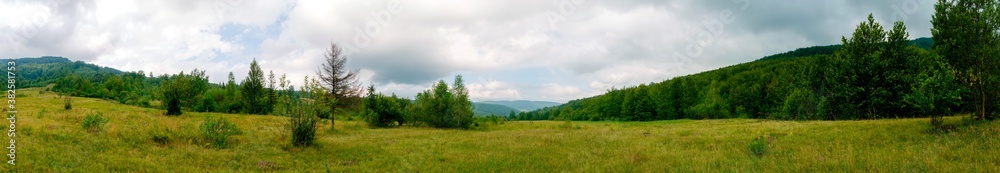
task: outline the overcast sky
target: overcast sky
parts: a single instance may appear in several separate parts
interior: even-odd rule
[[[769,55],[809,46],[839,44],[841,36],[848,36],[870,12],[887,29],[893,21],[905,21],[911,38],[929,37],[934,0],[877,1],[697,0],[657,1],[653,0],[613,1],[579,0],[515,0],[471,1],[467,0],[417,1],[270,0],[258,1],[232,0],[118,0],[114,1],[86,0],[2,0],[0,5],[0,58],[59,56],[123,70],[173,74],[194,69],[206,70],[212,82],[224,82],[231,71],[239,79],[246,77],[251,60],[256,58],[265,71],[288,75],[297,87],[306,75],[314,76],[331,42],[349,48],[348,67],[361,71],[361,82],[375,85],[379,91],[411,98],[440,79],[450,83],[454,75],[464,75],[473,101],[496,100],[537,100],[561,102],[600,94],[611,88],[648,83],[750,61]]]

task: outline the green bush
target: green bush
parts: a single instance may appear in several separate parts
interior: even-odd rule
[[[163,145],[168,144],[171,140],[169,136],[160,134],[157,134],[152,136],[153,141],[159,144]]]
[[[216,111],[218,106],[213,98],[212,98],[208,96],[203,96],[205,97],[202,97],[199,104],[195,106],[195,111],[200,112],[207,112]]]
[[[754,138],[754,140],[749,143],[748,147],[751,154],[757,157],[763,157],[768,151],[768,144],[767,137],[763,136],[759,136],[759,137]]]
[[[365,109],[363,116],[370,127],[381,128],[391,127],[393,126],[405,124],[404,116],[404,112],[410,101],[405,99],[399,98],[394,95],[390,96],[386,96],[380,93],[375,93],[374,86],[368,86],[368,93],[364,101]]]
[[[153,131],[151,135],[152,141],[158,144],[163,145],[164,145],[168,144],[173,141],[171,137],[174,133],[169,129],[168,128],[164,128],[161,130],[157,130]],[[154,129],[161,129],[161,128],[158,127]]]
[[[415,114],[413,118],[422,121],[428,125],[438,128],[457,128],[468,129],[474,122],[472,105],[468,98],[468,92],[460,75],[455,77],[454,87],[449,89],[448,85],[442,80],[436,84],[429,90],[417,94],[416,99],[413,105],[414,109],[407,114]]]
[[[200,126],[201,132],[203,137],[211,143],[214,147],[219,148],[226,148],[232,145],[229,141],[229,137],[235,135],[239,135],[243,133],[236,125],[221,117],[213,117],[209,116]]]
[[[66,98],[64,100],[64,109],[67,110],[72,110],[71,98],[70,96],[66,96]]]
[[[85,117],[82,123],[82,127],[86,130],[90,132],[96,132],[102,130],[103,126],[103,125],[107,123],[108,119],[103,117],[103,113],[98,112],[97,113],[91,114]]]
[[[305,106],[299,105],[291,115],[289,127],[291,131],[292,135],[292,144],[295,146],[308,146],[312,145],[315,139],[317,124],[320,120],[317,116],[314,116],[316,111],[315,109],[307,109],[312,106]]]
[[[794,119],[800,120],[813,119],[818,119],[817,112],[817,103],[819,98],[811,91],[804,89],[797,89],[787,96],[783,105],[781,108],[782,112],[773,115],[777,115],[770,118],[772,119],[781,119],[785,120]]]

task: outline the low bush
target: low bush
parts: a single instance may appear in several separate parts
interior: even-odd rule
[[[171,140],[169,136],[160,134],[155,134],[157,135],[153,135],[152,138],[153,141],[159,144],[164,145],[168,144]]]
[[[364,101],[365,110],[364,110],[362,115],[371,128],[386,128],[404,124],[405,122],[404,116],[405,111],[409,105],[410,101],[405,99],[400,98],[394,95],[390,96],[383,95],[379,93],[375,93],[373,85],[368,87],[368,94]]]
[[[292,144],[295,146],[311,146],[315,140],[315,136],[317,128],[317,124],[320,120],[318,116],[314,116],[316,111],[315,109],[308,109],[309,106],[301,106],[301,105],[296,108],[290,116],[289,128],[292,135]]]
[[[64,100],[64,109],[67,110],[72,110],[71,98],[70,96],[66,96],[66,98]]]
[[[82,123],[82,127],[89,132],[96,132],[102,130],[103,126],[107,123],[108,119],[103,117],[103,114],[99,112],[88,115],[88,116],[85,117]]]
[[[748,148],[750,152],[753,156],[759,157],[763,157],[768,151],[768,141],[767,137],[763,136],[760,136],[755,138],[748,144]]]
[[[200,126],[201,132],[203,137],[211,143],[213,147],[220,148],[226,148],[232,145],[229,141],[229,137],[235,135],[239,135],[243,133],[236,125],[221,117],[214,117],[208,116],[204,122]]]

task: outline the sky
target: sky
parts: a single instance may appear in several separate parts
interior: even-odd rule
[[[259,1],[237,0],[1,0],[0,5],[0,58],[59,56],[127,71],[152,72],[156,75],[205,70],[213,83],[223,83],[231,71],[239,81],[248,75],[250,61],[257,60],[265,72],[287,75],[294,85],[300,86],[306,76],[315,76],[331,43],[345,48],[348,68],[359,70],[360,83],[374,85],[379,92],[411,98],[440,80],[451,83],[455,75],[463,75],[473,101],[502,100],[533,100],[562,102],[601,94],[610,89],[649,83],[755,60],[765,56],[810,46],[837,44],[871,13],[884,28],[891,29],[892,22],[904,21],[911,39],[930,36],[934,0],[875,1],[699,0],[658,1],[654,0],[625,0],[607,1],[585,0],[438,0],[422,1],[400,0],[271,0]]]

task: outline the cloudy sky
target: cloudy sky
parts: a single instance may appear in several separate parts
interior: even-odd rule
[[[0,6],[0,58],[61,56],[128,71],[142,71],[163,74],[197,69],[206,70],[212,82],[223,82],[232,71],[239,80],[246,76],[251,61],[256,57],[265,71],[288,75],[297,86],[306,75],[313,76],[331,42],[348,48],[348,67],[361,71],[361,82],[375,85],[379,91],[409,97],[442,79],[450,83],[454,75],[464,75],[473,101],[494,100],[538,100],[562,102],[603,93],[610,88],[643,84],[754,60],[764,56],[809,46],[837,44],[871,13],[888,29],[893,21],[904,20],[912,38],[929,37],[934,0],[875,1],[680,0],[672,1],[638,0],[597,1],[593,0],[492,0],[488,1],[450,0],[413,1],[407,0],[375,0],[355,1],[333,0],[221,0],[217,1],[197,0],[2,0]]]

